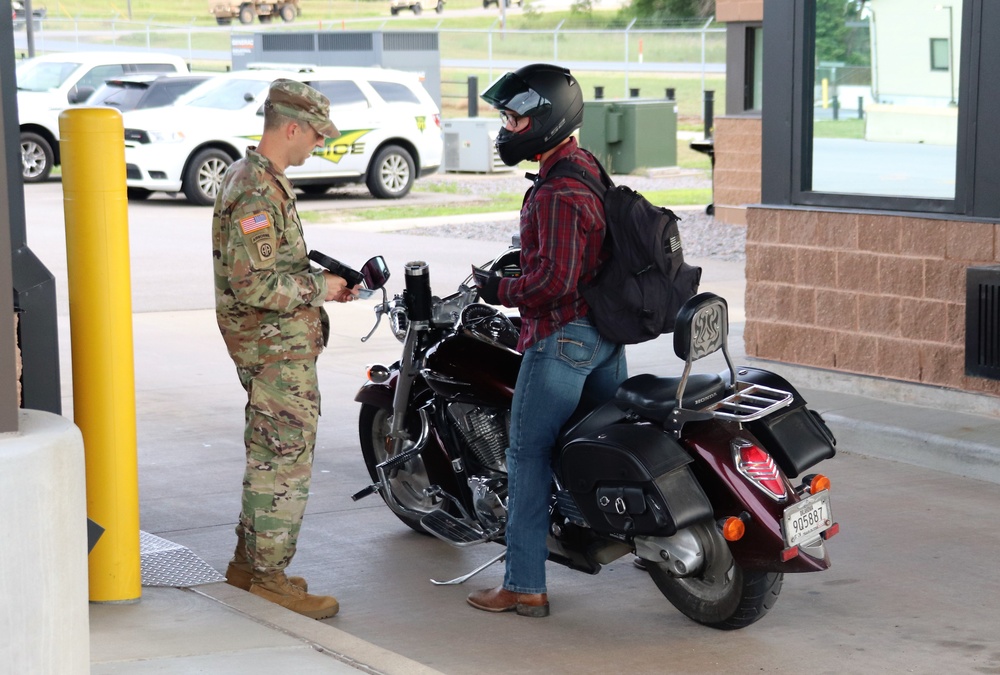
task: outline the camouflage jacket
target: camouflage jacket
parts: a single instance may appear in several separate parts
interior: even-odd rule
[[[251,148],[244,158],[234,163],[225,175],[215,205],[212,229],[217,322],[230,354],[237,366],[244,367],[281,360],[314,357],[324,348],[324,334],[329,328],[328,318],[322,306],[327,288],[322,272],[310,268],[301,222],[296,210],[294,194],[289,180],[274,168],[270,161]]]

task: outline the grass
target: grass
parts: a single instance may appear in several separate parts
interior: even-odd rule
[[[400,220],[442,216],[489,213],[520,210],[523,194],[503,193],[493,196],[488,202],[474,202],[450,205],[413,206],[399,205],[361,209],[338,210],[336,214],[337,219],[345,218],[356,220]],[[705,205],[712,202],[712,194],[710,189],[677,189],[644,192],[644,196],[655,204],[667,206]],[[300,214],[306,222],[328,222],[327,214],[320,211],[304,211]],[[459,184],[450,184],[458,187],[453,190],[427,190],[432,191],[461,192]]]
[[[862,119],[854,119],[814,121],[813,131],[814,137],[819,138],[856,139],[863,139],[865,132],[865,121]]]
[[[650,33],[633,27],[625,38],[624,32],[608,33],[580,32],[585,23],[606,26],[622,19],[616,11],[597,11],[587,14],[571,12],[511,12],[505,31],[500,29],[496,8],[482,9],[481,0],[449,0],[442,16],[429,11],[417,19],[404,12],[398,19],[390,16],[386,0],[300,0],[301,16],[290,25],[277,21],[266,25],[272,30],[367,29],[411,29],[438,30],[441,59],[540,61],[552,62],[596,61],[637,64],[640,48],[646,62],[668,62],[701,63],[701,35],[684,33]],[[35,6],[46,6],[49,15],[35,42],[43,52],[46,31],[64,30],[103,31],[98,39],[106,46],[230,53],[231,30],[182,30],[216,25],[210,10],[212,0],[37,0]],[[617,71],[576,72],[588,101],[595,97],[595,87],[603,87],[607,99],[626,98],[631,89],[638,89],[642,98],[663,98],[668,87],[676,90],[680,130],[701,130],[703,89],[717,92],[716,115],[724,114],[724,76],[692,74],[664,74]],[[444,89],[443,114],[447,117],[466,117],[466,83],[469,75],[478,76],[480,91],[502,72],[498,70],[445,69],[441,73]],[[716,63],[725,61],[725,35],[717,33],[705,36],[706,60]],[[229,62],[193,60],[194,70],[225,71]],[[448,10],[480,9],[474,16],[450,16]],[[164,30],[167,25],[179,26],[181,30]],[[237,22],[232,30],[243,29]],[[259,23],[246,28],[259,29]]]

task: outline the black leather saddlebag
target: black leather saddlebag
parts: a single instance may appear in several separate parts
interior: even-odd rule
[[[568,443],[562,450],[559,460],[563,487],[570,493],[584,518],[595,531],[607,534],[668,536],[700,520],[713,517],[713,509],[708,499],[687,465],[693,460],[668,434],[650,425],[622,424],[606,428]]]
[[[757,421],[746,423],[746,427],[771,455],[787,477],[794,478],[821,461],[834,456],[836,440],[820,415],[806,407],[806,402],[790,383],[778,375],[762,369],[739,367],[737,380],[770,387],[792,393],[794,397],[791,405]]]

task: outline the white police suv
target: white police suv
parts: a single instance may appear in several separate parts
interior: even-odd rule
[[[83,103],[107,79],[126,74],[145,72],[188,72],[187,63],[179,57],[163,52],[104,52],[55,53],[21,61],[16,68],[17,96],[22,164],[22,177],[26,183],[46,181],[54,165],[60,164],[58,119],[62,111],[75,104]]]
[[[342,135],[316,150],[303,166],[289,167],[286,173],[296,187],[309,194],[320,194],[333,186],[364,181],[373,196],[388,199],[406,196],[416,177],[435,172],[442,162],[443,142],[439,109],[414,73],[376,68],[308,67],[295,70],[245,70],[218,76],[202,84],[167,107],[124,112],[127,183],[130,199],[144,199],[154,191],[181,192],[196,205],[213,205],[223,175],[231,163],[245,154],[246,148],[259,142],[263,126],[263,105],[273,79],[288,78],[306,82],[331,99],[330,116]]]

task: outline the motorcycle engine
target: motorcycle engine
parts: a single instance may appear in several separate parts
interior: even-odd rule
[[[488,469],[506,473],[506,453],[510,422],[509,411],[483,407],[465,403],[450,403],[447,408],[449,416],[455,424],[465,442],[480,463]]]

